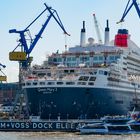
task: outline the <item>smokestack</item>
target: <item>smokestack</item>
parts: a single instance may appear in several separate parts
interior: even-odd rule
[[[81,32],[80,45],[81,47],[85,47],[86,43],[86,34],[85,25],[85,21],[83,21],[83,29],[82,27]]]
[[[106,23],[105,34],[105,38],[104,43],[105,45],[109,45],[109,21],[107,19]]]

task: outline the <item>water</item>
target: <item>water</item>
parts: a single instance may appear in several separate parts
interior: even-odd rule
[[[80,135],[77,133],[71,133],[55,132],[0,132],[0,140],[140,140],[140,135],[137,134],[133,135]]]

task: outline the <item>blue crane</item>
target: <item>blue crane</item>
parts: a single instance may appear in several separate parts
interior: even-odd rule
[[[6,66],[4,64],[0,63],[0,73],[1,71],[2,75],[0,75],[0,83],[2,83],[2,81],[7,81],[7,77],[3,71],[2,71],[1,67],[6,68]]]
[[[14,55],[8,56],[11,57],[10,60],[19,61],[21,62],[23,68],[24,66],[25,68],[29,66],[30,64],[31,59],[30,54],[34,48],[38,41],[41,37],[42,34],[49,22],[52,17],[54,18],[57,23],[64,32],[64,34],[69,35],[66,31],[59,17],[59,15],[58,15],[56,10],[52,9],[52,7],[48,7],[46,4],[45,2],[44,4],[46,8],[31,22],[24,30],[17,31],[16,29],[9,30],[9,33],[18,33],[20,36],[19,43],[16,48],[15,48],[11,54],[14,54]],[[31,36],[30,36],[31,40],[30,45],[28,42],[27,44],[27,39],[24,37],[26,37],[25,33],[29,31],[29,27],[34,23],[35,23],[35,21],[39,19],[47,10],[49,12],[49,16],[47,18],[45,22],[42,26],[40,30],[37,35],[36,35],[34,39],[31,38]],[[21,46],[22,48],[22,52],[25,52],[23,53],[20,52],[15,54],[18,56],[15,56],[14,52],[15,50],[18,46]],[[21,58],[24,56],[26,58]]]
[[[4,68],[6,67],[4,64],[0,63],[0,66]]]
[[[140,19],[140,10],[138,5],[137,0],[132,0],[132,3],[130,3],[130,0],[128,0],[128,2],[125,9],[122,17],[119,22],[116,23],[124,22],[124,19],[132,7],[133,6],[135,6],[135,8]]]

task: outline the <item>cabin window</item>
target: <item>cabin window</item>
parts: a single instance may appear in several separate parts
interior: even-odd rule
[[[96,56],[94,56],[93,60],[96,61],[98,60],[98,57]]]
[[[81,76],[79,79],[79,81],[88,81],[89,77],[87,76]]]
[[[109,56],[109,59],[112,61],[114,61],[114,56]]]
[[[86,85],[86,82],[78,82],[78,85]]]
[[[68,70],[64,70],[64,73],[68,73],[69,71]]]
[[[58,63],[59,62],[62,62],[62,58],[57,58]]]
[[[71,57],[68,57],[67,59],[67,63],[69,61],[71,61]]]
[[[38,73],[39,78],[40,77],[43,77],[47,74],[45,73]]]
[[[26,85],[29,86],[32,84],[29,82],[27,82]]]
[[[66,85],[75,85],[75,82],[66,82]]]
[[[115,60],[116,60],[121,57],[119,56],[115,56]]]
[[[107,75],[109,73],[106,71],[104,71],[104,75]]]
[[[57,58],[53,58],[53,62],[57,62]]]
[[[90,77],[89,81],[95,81],[96,79],[96,77]]]
[[[124,65],[127,65],[127,62],[123,62]]]
[[[89,61],[89,57],[80,57],[80,61],[82,62],[85,61],[83,62],[88,61]]]
[[[51,76],[51,73],[47,73],[47,76]]]
[[[72,57],[72,61],[76,61],[76,58],[74,57]]]
[[[52,82],[48,82],[48,85],[54,85],[56,83]]]
[[[99,61],[103,61],[103,56],[99,56]]]
[[[22,86],[25,86],[25,83],[22,83]]]
[[[136,86],[136,84],[132,82],[131,85]]]
[[[74,73],[74,70],[70,70],[70,73]]]
[[[88,85],[94,85],[94,83],[93,82],[89,82]]]
[[[96,76],[97,72],[97,71],[95,71],[94,73]]]
[[[104,71],[103,70],[99,70],[99,74],[104,75]]]
[[[40,85],[45,85],[45,82],[40,82]]]
[[[63,82],[57,82],[57,85],[63,85]]]
[[[33,85],[37,85],[37,82],[33,82]]]

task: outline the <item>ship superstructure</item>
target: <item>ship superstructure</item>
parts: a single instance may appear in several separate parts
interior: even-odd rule
[[[30,115],[40,115],[44,119],[56,119],[60,118],[65,119],[78,119],[82,118],[87,119],[97,118],[106,115],[119,115],[126,114],[130,108],[132,103],[135,96],[139,97],[140,93],[140,86],[138,77],[136,77],[140,75],[140,56],[139,54],[140,50],[134,42],[130,40],[130,36],[127,29],[119,29],[115,37],[115,40],[109,43],[109,32],[108,21],[105,33],[106,35],[105,40],[105,44],[100,44],[94,43],[94,38],[89,38],[87,45],[85,42],[85,22],[83,22],[83,28],[81,31],[81,39],[80,44],[62,53],[57,52],[50,55],[43,65],[37,66],[39,65],[34,66],[30,69],[28,73],[23,72],[25,76],[23,83],[23,88],[26,92],[28,99],[28,104],[30,111]]]

